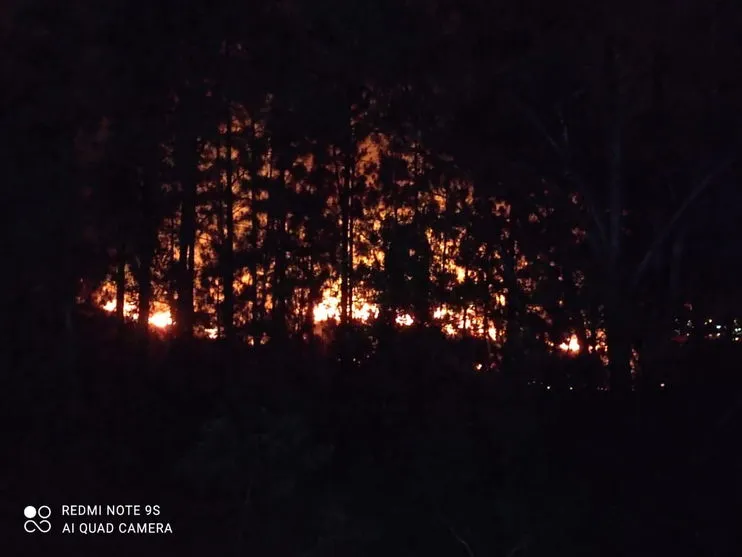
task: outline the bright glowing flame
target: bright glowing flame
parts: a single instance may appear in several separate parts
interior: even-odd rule
[[[559,349],[565,352],[578,353],[581,349],[579,342],[576,335],[572,334],[568,342],[564,342],[559,345]]]
[[[465,309],[451,309],[445,306],[441,306],[433,310],[433,318],[441,322],[440,327],[447,336],[458,336],[464,331],[469,331],[474,335],[482,337],[488,336],[492,341],[498,341],[500,334],[494,325],[490,325],[485,328],[485,320],[482,313],[473,306]],[[315,305],[312,311],[314,322],[319,323],[331,321],[339,322],[341,315],[340,297],[338,296],[339,282],[335,282],[327,286],[323,291],[322,301]],[[364,323],[368,323],[377,318],[380,312],[378,305],[370,301],[359,293],[354,294],[352,313],[352,320]],[[415,318],[409,313],[398,313],[395,318],[395,322],[398,326],[407,327],[414,324]]]
[[[173,323],[172,317],[170,312],[168,309],[157,311],[151,314],[148,320],[149,325],[156,328],[163,329],[170,327]],[[138,319],[138,312],[136,306],[129,302],[124,302],[124,316],[131,319],[136,320]],[[117,308],[117,304],[115,300],[111,300],[103,305],[104,310],[111,313],[115,312]]]
[[[398,315],[395,320],[398,325],[403,326],[411,326],[414,322],[414,320],[412,316],[408,314],[401,314],[403,315]]]
[[[339,282],[330,285],[323,290],[322,301],[313,307],[313,316],[315,324],[327,321],[332,321],[339,322],[341,317],[341,299],[337,294],[339,290]],[[377,305],[362,299],[356,295],[353,300],[351,315],[351,319],[366,323],[378,317],[379,313],[379,309]]]
[[[434,309],[433,318],[442,322],[441,327],[444,333],[449,336],[458,336],[464,331],[469,331],[472,335],[482,337],[489,336],[490,339],[494,341],[498,340],[498,331],[492,324],[485,329],[485,319],[481,311],[478,311],[476,307],[472,305],[465,309],[455,310],[444,305]]]
[[[115,300],[110,300],[112,301],[107,302],[103,307],[104,310],[108,312],[113,312],[116,310],[117,304]],[[131,306],[131,304],[127,304],[125,303],[124,307],[124,311],[125,315],[131,312],[131,307],[127,307],[127,306]]]
[[[160,328],[165,328],[173,324],[172,318],[169,311],[159,311],[151,315],[149,319],[149,324],[155,327]]]
[[[365,302],[359,307],[353,307],[353,318],[360,321],[367,322],[378,317],[379,311],[378,306]]]
[[[336,298],[331,298],[323,300],[320,304],[318,304],[314,307],[313,312],[314,322],[321,322],[331,320],[339,320],[339,316],[337,307],[339,304]]]

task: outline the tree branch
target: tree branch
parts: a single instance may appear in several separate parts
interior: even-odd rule
[[[526,116],[533,126],[543,137],[551,147],[563,165],[563,174],[568,181],[573,183],[587,204],[587,208],[597,231],[600,242],[605,245],[607,238],[604,225],[599,216],[598,207],[589,189],[579,175],[572,167],[569,158],[569,144],[560,145],[548,131],[542,121],[537,115],[534,110],[519,99],[514,95],[510,95],[512,101]],[[568,129],[560,113],[560,118],[563,128],[562,134],[564,138],[568,138]]]
[[[467,553],[468,557],[476,557],[467,541],[462,538],[457,532],[450,521],[444,516],[436,499],[432,495],[428,495],[431,504],[435,511],[435,514],[439,521],[445,525],[453,537],[462,545],[463,545]]]
[[[469,544],[462,538],[458,534],[450,522],[446,520],[440,512],[438,512],[439,519],[444,523],[453,537],[461,544],[463,545],[467,553],[468,557],[475,557],[475,556]]]
[[[716,177],[732,164],[736,157],[736,151],[726,157],[700,181],[693,189],[653,241],[647,251],[634,273],[631,281],[630,288],[632,290],[637,287],[657,250],[669,236],[677,223],[696,199],[707,189]]]
[[[534,165],[527,161],[511,158],[511,163],[517,168],[519,168],[531,173],[541,180],[542,176],[534,167]],[[597,240],[593,234],[587,234],[586,239],[597,258],[602,252],[602,244]],[[565,199],[569,199],[569,195],[557,182],[549,181],[549,187],[557,190]],[[601,243],[604,239],[599,230],[599,239]],[[571,201],[567,202],[572,205]]]

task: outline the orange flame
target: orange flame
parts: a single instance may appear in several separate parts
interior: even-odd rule
[[[169,310],[160,310],[152,313],[148,320],[150,326],[160,329],[165,329],[169,327],[173,324],[173,320]],[[124,316],[131,319],[136,320],[138,319],[138,312],[136,306],[129,302],[124,302]],[[115,312],[117,308],[117,304],[115,300],[111,300],[103,305],[104,310],[111,313]]]
[[[572,334],[567,342],[563,342],[559,345],[559,349],[565,352],[568,352],[576,354],[580,352],[581,348],[578,340],[576,335]]]

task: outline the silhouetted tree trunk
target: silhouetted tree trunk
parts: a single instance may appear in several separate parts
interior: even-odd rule
[[[351,206],[352,202],[351,183],[352,178],[351,167],[352,156],[348,152],[345,158],[343,176],[340,184],[341,234],[341,325],[347,325],[352,315],[352,248],[352,221]]]
[[[625,393],[631,390],[632,379],[630,366],[632,343],[631,324],[628,306],[618,290],[619,286],[614,283],[612,292],[609,296],[605,309],[605,328],[609,362],[610,375],[609,379],[611,392]]]
[[[505,314],[506,322],[506,335],[504,349],[504,355],[507,362],[511,365],[521,354],[523,348],[520,327],[520,323],[523,316],[520,290],[517,279],[517,254],[514,241],[509,237],[503,241],[503,254],[502,258],[503,272],[503,282],[507,291]],[[512,229],[507,234],[512,235]]]
[[[309,338],[310,344],[314,342],[314,309],[317,304],[321,302],[321,282],[318,280],[310,280],[308,299],[305,317],[305,331]],[[308,268],[311,270],[315,269],[312,257],[310,253]]]
[[[152,296],[151,279],[151,270],[153,258],[152,250],[144,246],[140,258],[140,264],[138,280],[139,296],[138,325],[143,332],[147,332],[151,310],[151,300]]]
[[[139,298],[138,321],[139,327],[144,333],[148,332],[152,293],[151,278],[157,232],[157,223],[155,219],[153,203],[153,192],[155,184],[150,173],[142,172],[140,176],[142,222],[139,232],[138,279]]]
[[[609,290],[606,307],[606,332],[610,370],[610,383],[611,391],[624,392],[630,390],[632,381],[630,365],[631,351],[631,339],[628,320],[626,314],[628,310],[628,300],[624,298],[624,291],[618,277],[625,273],[621,267],[622,259],[622,251],[624,198],[622,171],[623,158],[621,97],[617,51],[614,38],[610,36],[606,39],[604,65],[607,102],[608,135],[607,144],[609,207],[609,246],[606,269],[609,275],[606,282]]]
[[[219,215],[224,216],[223,225],[220,218],[220,232],[222,243],[219,258],[219,265],[223,286],[223,297],[220,314],[225,337],[229,343],[234,340],[234,276],[235,272],[234,253],[234,197],[233,193],[234,179],[234,164],[232,159],[233,149],[233,117],[230,67],[231,59],[231,41],[227,38],[223,44],[224,55],[223,64],[222,86],[224,93],[222,100],[225,108],[225,117],[226,130],[224,139],[225,153],[224,167],[225,173],[225,183],[222,194]]]
[[[251,253],[249,259],[248,267],[252,282],[250,290],[251,314],[252,328],[256,329],[257,325],[262,319],[263,312],[259,306],[258,287],[258,267],[260,248],[260,224],[258,216],[258,209],[260,193],[260,185],[259,170],[261,162],[257,138],[257,128],[254,121],[251,124],[251,137],[253,145],[249,146],[248,167],[250,183],[249,187],[250,197],[250,247]]]
[[[222,272],[222,279],[224,287],[224,298],[222,304],[222,314],[225,337],[230,343],[234,338],[234,211],[233,186],[232,137],[232,116],[230,100],[226,100],[228,107],[227,113],[226,148],[226,181],[224,192],[225,227],[226,231],[220,261]]]
[[[178,314],[177,316],[179,336],[187,338],[192,336],[194,323],[194,258],[196,231],[196,202],[197,184],[198,142],[192,130],[185,129],[179,138],[177,170],[180,176],[181,190],[181,219],[179,231],[179,255],[177,265]],[[187,114],[182,118],[189,118]],[[191,108],[186,106],[184,110]]]
[[[123,243],[118,250],[117,256],[116,279],[116,317],[119,322],[123,324],[125,317],[125,300],[126,278],[126,247]]]
[[[286,283],[286,215],[287,217],[285,172],[281,165],[278,169],[278,176],[276,182],[276,190],[272,196],[272,203],[271,230],[274,237],[275,247],[275,264],[272,289],[273,299],[273,309],[272,313],[273,333],[274,338],[283,339],[287,332],[287,303],[288,291]]]

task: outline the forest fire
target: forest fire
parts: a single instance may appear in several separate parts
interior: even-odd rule
[[[218,197],[219,203],[196,203],[192,208],[201,219],[193,232],[190,268],[193,313],[200,317],[193,333],[213,340],[230,334],[223,322],[227,314],[234,331],[271,318],[279,307],[288,330],[296,332],[309,320],[318,325],[341,323],[343,289],[352,300],[347,318],[354,323],[369,324],[378,319],[386,299],[396,327],[413,327],[420,317],[410,309],[424,297],[433,302],[431,324],[451,338],[468,336],[503,345],[513,309],[518,318],[534,317],[523,334],[543,338],[549,349],[572,356],[588,351],[608,363],[604,330],[591,339],[588,322],[584,323],[587,342],[582,344],[573,330],[561,343],[549,341],[543,331],[553,323],[552,310],[527,300],[546,284],[557,284],[562,291],[563,272],[548,254],[526,251],[512,235],[518,224],[511,203],[494,197],[475,203],[474,183],[460,176],[443,177],[418,191],[416,183],[432,160],[423,145],[413,142],[402,149],[381,133],[369,134],[341,158],[335,145],[327,145],[324,159],[317,153],[296,155],[296,172],[276,172],[272,150],[263,145],[252,169],[237,146],[224,147],[228,127],[222,124],[212,139],[204,145],[198,167],[202,179],[197,186],[198,195]],[[149,325],[164,332],[173,326],[172,297],[184,288],[168,277],[180,277],[181,249],[178,239],[183,232],[183,215],[177,211],[160,222],[152,279],[153,305]],[[123,288],[127,294],[123,317],[136,320],[138,307],[127,298],[138,286],[131,262],[120,263],[97,293],[98,305],[108,312],[116,312],[115,294]],[[307,177],[320,170],[335,178],[324,198],[318,198],[314,215],[307,215],[299,209],[282,205],[287,195],[317,194],[316,184]],[[318,232],[311,220],[326,219],[343,239],[339,246],[330,247],[330,260],[306,258]],[[266,123],[244,111],[234,115],[230,132],[236,136],[252,131],[241,140],[251,142],[263,137]],[[476,238],[468,221],[487,218],[493,230],[503,229],[495,238]],[[530,226],[544,227],[551,212],[538,204],[523,220]],[[349,197],[348,173],[363,178],[369,196]],[[228,215],[232,221],[232,256],[223,259]],[[585,276],[577,269],[571,285],[579,291]],[[228,275],[235,277],[225,314]],[[290,245],[295,242],[293,250],[275,251],[276,245]],[[245,263],[233,266],[235,254]],[[225,188],[231,172],[232,188]],[[248,344],[258,340],[248,336]]]
[[[315,323],[330,321],[340,322],[341,316],[341,302],[339,297],[333,293],[331,289],[326,289],[323,294],[323,300],[313,308],[313,317]],[[379,311],[378,305],[364,301],[354,300],[352,311],[352,319],[361,322],[366,323],[378,317]]]
[[[444,306],[434,309],[433,318],[441,323],[443,332],[449,336],[456,336],[464,331],[468,331],[475,336],[484,336],[484,329],[483,320],[472,307],[457,313]],[[340,299],[332,293],[331,288],[324,291],[324,299],[313,308],[313,319],[316,324],[331,321],[340,323]],[[380,316],[378,304],[358,299],[353,302],[352,320],[368,324]],[[152,327],[165,330],[172,326],[174,321],[170,310],[165,308],[154,312],[149,319],[149,323]],[[138,320],[138,312],[136,304],[127,300],[124,305],[124,317],[133,321]],[[394,322],[401,327],[407,327],[413,325],[415,321],[414,317],[407,313],[398,313]],[[110,300],[100,305],[103,310],[110,313],[116,313],[116,300]],[[207,338],[214,339],[219,337],[218,327],[204,328],[204,333]],[[487,333],[490,339],[494,341],[498,340],[498,330],[493,326],[488,326]],[[579,351],[579,344],[575,350],[570,339],[570,351]],[[109,284],[103,287],[103,291],[113,287]],[[162,303],[156,303],[157,307],[162,307]]]
[[[155,312],[150,315],[148,322],[151,326],[160,329],[167,329],[173,324],[173,320],[169,310],[161,310]],[[138,319],[138,312],[136,307],[133,303],[125,302],[124,305],[124,316],[129,319],[136,320]],[[108,312],[113,313],[116,311],[117,305],[115,300],[111,300],[103,305],[101,308]]]
[[[263,247],[284,242],[276,230],[291,234],[307,249],[311,244],[309,219],[296,213],[279,220],[279,209],[266,210],[281,199],[273,194],[282,187],[297,194],[314,190],[305,173],[318,171],[321,159],[312,155],[298,157],[296,163],[303,169],[294,176],[286,174],[277,180],[270,148],[259,153],[260,166],[246,169],[236,147],[229,155],[223,144],[226,125],[219,127],[217,140],[206,143],[198,168],[205,179],[197,185],[203,195],[227,186],[226,160],[247,189],[233,184],[230,206],[199,204],[194,208],[204,216],[193,242],[193,311],[202,317],[193,334],[215,339],[227,334],[223,324],[224,270],[220,268],[221,246],[226,238],[225,215],[231,213],[234,225],[232,246],[250,262],[231,273],[240,277],[233,285],[230,315],[238,328],[256,319],[269,319],[274,310],[279,285],[296,281],[291,297],[285,294],[291,287],[279,287],[288,326],[297,330],[306,314],[316,325],[341,322],[342,318],[342,290],[347,285],[351,301],[349,320],[367,325],[381,316],[381,293],[407,303],[406,308],[390,307],[396,327],[412,327],[419,318],[410,311],[409,301],[421,287],[429,296],[433,289],[453,294],[451,301],[432,305],[432,323],[448,337],[470,336],[498,343],[504,342],[504,310],[511,292],[529,292],[525,278],[507,286],[503,281],[503,257],[510,257],[518,272],[524,272],[529,262],[518,247],[507,256],[498,243],[469,245],[470,232],[462,225],[446,231],[418,223],[422,208],[435,218],[472,216],[474,209],[474,186],[469,180],[453,177],[447,182],[430,184],[428,191],[415,193],[415,178],[428,165],[425,147],[415,143],[400,151],[380,132],[365,137],[348,157],[337,158],[335,147],[329,146],[325,168],[336,178],[335,189],[321,203],[320,214],[335,223],[345,237],[347,275],[337,268],[334,273],[325,263],[308,262],[287,250],[282,260],[257,254]],[[163,279],[180,266],[180,246],[175,240],[182,231],[182,214],[163,219],[158,231],[160,259],[154,263],[153,291],[157,291],[149,324],[155,329],[166,330],[174,323],[169,304],[164,301],[173,285]],[[137,308],[127,297],[136,287],[137,279],[128,263],[123,270],[119,267],[98,290],[97,301],[107,312],[115,312],[115,294],[123,287],[127,293],[124,317],[136,320]],[[362,208],[362,215],[348,223],[341,202],[345,184],[342,178],[348,169],[365,179],[368,189],[377,193],[375,201],[350,200]],[[231,132],[238,135],[250,127],[258,138],[264,131],[264,122],[245,114],[233,117]],[[492,218],[510,218],[509,203],[491,199]],[[325,271],[332,277],[323,280],[318,299],[312,299],[310,285]],[[470,256],[490,263],[488,272],[467,260]],[[478,291],[476,299],[467,298],[474,288]],[[579,345],[567,347],[567,351],[579,352]],[[385,171],[404,168],[398,174]],[[259,183],[250,181],[259,175]]]
[[[433,310],[433,322],[447,336],[453,338],[468,335],[477,338],[485,338],[496,343],[501,343],[505,340],[503,332],[485,318],[482,310],[473,305],[462,309],[456,309],[443,304]],[[341,302],[338,292],[340,287],[338,280],[330,283],[322,292],[322,300],[313,307],[312,314],[313,322],[318,325],[331,322],[339,325],[341,318]],[[577,335],[573,332],[559,344],[547,340],[546,343],[550,348],[575,357],[586,349],[589,353],[598,355],[603,363],[607,365],[607,348],[604,330],[598,328],[595,332],[595,342],[582,347]],[[379,317],[380,311],[379,305],[366,293],[357,293],[354,297],[352,307],[352,320],[358,323],[370,324]],[[152,314],[149,318],[149,323],[152,328],[163,331],[168,331],[174,323],[171,311],[165,302],[155,301]],[[109,298],[115,286],[109,282],[100,287],[99,305],[105,311],[113,314],[116,310],[116,301]],[[409,327],[415,323],[415,319],[411,314],[399,311],[393,321],[399,327]],[[127,297],[124,307],[124,318],[135,321],[138,317],[138,310],[136,304]],[[218,326],[201,329],[200,335],[213,340],[219,338],[222,332]],[[505,305],[505,295],[497,294],[496,304]]]

